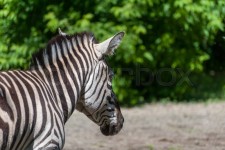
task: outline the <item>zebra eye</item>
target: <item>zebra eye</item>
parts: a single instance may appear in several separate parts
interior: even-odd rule
[[[107,100],[110,104],[115,105],[115,103],[110,96],[107,96]]]
[[[114,74],[111,70],[109,73],[109,77],[111,81],[112,80],[114,76]]]
[[[111,81],[112,81],[114,77],[114,75],[109,75],[110,82]]]

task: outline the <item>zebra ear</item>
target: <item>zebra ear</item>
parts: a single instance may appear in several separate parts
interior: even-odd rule
[[[59,27],[58,30],[59,35],[66,36],[64,35],[68,35],[66,33],[62,32],[62,31]]]
[[[98,52],[100,52],[101,58],[104,55],[113,55],[115,50],[119,45],[125,33],[124,32],[120,32],[118,33],[112,37],[106,40],[101,43],[97,44],[95,44],[95,47]]]

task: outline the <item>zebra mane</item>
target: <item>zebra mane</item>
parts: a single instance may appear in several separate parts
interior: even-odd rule
[[[91,38],[94,43],[97,43],[97,41],[94,36],[93,33],[89,32],[80,32],[82,33],[78,33],[71,35],[58,35],[54,37],[50,40],[48,42],[45,48],[41,49],[32,55],[32,61],[31,59],[30,69],[34,69],[38,67],[39,66],[45,66],[44,60],[46,56],[47,54],[47,56],[51,56],[52,50],[51,51],[51,47],[53,44],[57,44],[61,45],[63,41],[67,40],[71,40],[71,39],[79,37],[81,38],[85,35],[86,36],[90,39]]]

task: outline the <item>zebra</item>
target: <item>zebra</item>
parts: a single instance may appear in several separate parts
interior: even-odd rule
[[[32,56],[32,62],[29,69],[25,70],[13,70],[0,72],[0,150],[61,150],[65,142],[65,132],[64,125],[72,114],[75,109],[83,113],[100,127],[102,134],[107,136],[116,134],[122,129],[124,121],[116,96],[113,91],[112,86],[112,80],[114,75],[113,71],[107,64],[105,57],[109,55],[113,55],[115,50],[119,45],[124,36],[124,32],[120,32],[99,44],[93,34],[88,32],[77,33],[69,35],[59,30],[59,34],[51,39],[47,44],[45,48],[40,50]]]

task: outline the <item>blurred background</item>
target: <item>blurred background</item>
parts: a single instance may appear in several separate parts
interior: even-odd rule
[[[58,33],[57,29],[60,27],[63,31],[69,34],[84,31],[91,31],[100,42],[120,31],[125,31],[126,35],[116,53],[113,57],[108,58],[108,61],[115,72],[116,76],[114,80],[114,90],[123,106],[133,106],[143,104],[147,102],[170,101],[178,102],[183,101],[187,102],[191,101],[217,101],[225,98],[225,62],[225,1],[221,0],[113,0],[69,0],[65,1],[55,0],[0,0],[0,70],[17,69],[29,69],[30,59],[34,52],[44,47],[47,42]]]
[[[121,108],[125,121],[124,128],[118,135],[111,137],[102,136],[97,126],[78,112],[72,116],[66,125],[66,139],[65,150],[119,150],[191,150],[215,149],[222,150],[225,146],[225,119],[225,101],[225,0],[219,0],[95,0],[69,0],[65,1],[57,0],[0,0],[0,70],[19,69],[28,69],[32,54],[45,46],[50,39],[58,34],[58,28],[69,34],[85,31],[93,32],[98,41],[102,41],[120,31],[125,31],[126,35],[114,56],[106,59],[115,72],[115,77],[113,82],[114,90],[122,106],[132,108]],[[152,105],[142,105],[149,103]]]

